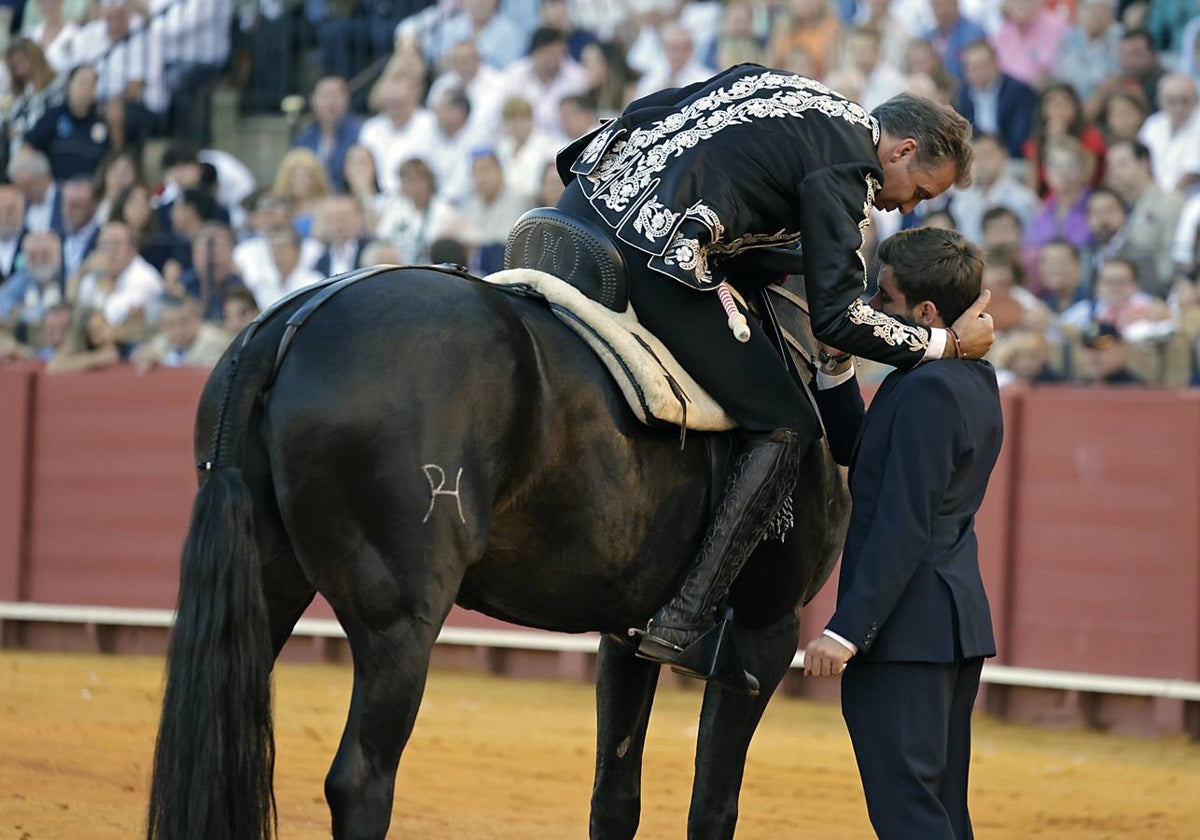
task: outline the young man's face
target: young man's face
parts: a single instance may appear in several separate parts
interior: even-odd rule
[[[870,299],[869,304],[872,308],[890,316],[898,316],[911,321],[917,319],[915,312],[916,307],[908,302],[903,292],[899,289],[891,266],[885,265],[881,268],[878,278],[878,287],[874,296]]]

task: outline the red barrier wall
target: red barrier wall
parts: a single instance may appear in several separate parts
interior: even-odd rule
[[[1000,662],[1017,666],[1200,681],[1200,394],[1109,390],[1038,389],[1004,394],[1006,440],[977,523],[982,570],[992,605]],[[174,605],[179,555],[195,488],[191,437],[194,409],[205,374],[163,370],[141,377],[128,369],[76,375],[48,376],[8,367],[0,373],[0,600],[160,608]],[[988,706],[1023,718],[1049,717],[1108,726],[1135,718],[1161,730],[1179,731],[1200,719],[1178,702],[1088,697],[993,687],[997,701]],[[437,660],[496,670],[587,676],[591,664],[585,657],[446,649]],[[833,609],[837,572],[803,615],[802,642],[819,632]],[[91,643],[104,649],[139,648],[140,630],[91,628]],[[836,692],[836,683],[792,679],[788,687],[826,697]],[[449,622],[457,626],[508,626],[456,608]],[[55,637],[43,628],[7,638],[35,646]],[[329,618],[328,605],[317,603],[308,614]],[[313,649],[336,652],[340,643],[317,642]]]

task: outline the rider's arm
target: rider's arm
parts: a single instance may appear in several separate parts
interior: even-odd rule
[[[947,351],[947,331],[914,325],[873,310],[860,299],[867,288],[865,266],[859,251],[871,208],[868,178],[878,176],[870,167],[858,163],[827,166],[809,174],[801,184],[800,196],[803,203],[801,226],[807,296],[815,335],[821,341],[862,357],[907,370],[922,361],[942,357]]]

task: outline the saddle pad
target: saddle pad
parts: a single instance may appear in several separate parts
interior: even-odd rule
[[[735,428],[737,424],[686,372],[658,339],[639,323],[631,305],[620,314],[591,300],[564,280],[535,269],[517,268],[497,272],[483,278],[484,282],[528,290],[545,299],[557,316],[582,338],[597,354],[613,376],[634,413],[645,423],[652,425],[670,424],[698,431],[722,431]]]

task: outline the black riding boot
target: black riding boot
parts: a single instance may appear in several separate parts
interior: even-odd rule
[[[705,679],[714,675],[687,667],[687,650],[715,626],[718,609],[724,602],[736,577],[759,542],[765,537],[795,485],[804,436],[791,430],[781,429],[766,435],[748,436],[743,449],[735,459],[725,494],[710,524],[694,565],[679,591],[650,621],[637,651],[640,657],[671,665],[677,670]],[[757,681],[747,674],[752,691],[757,689]],[[731,645],[731,638],[720,642]]]

